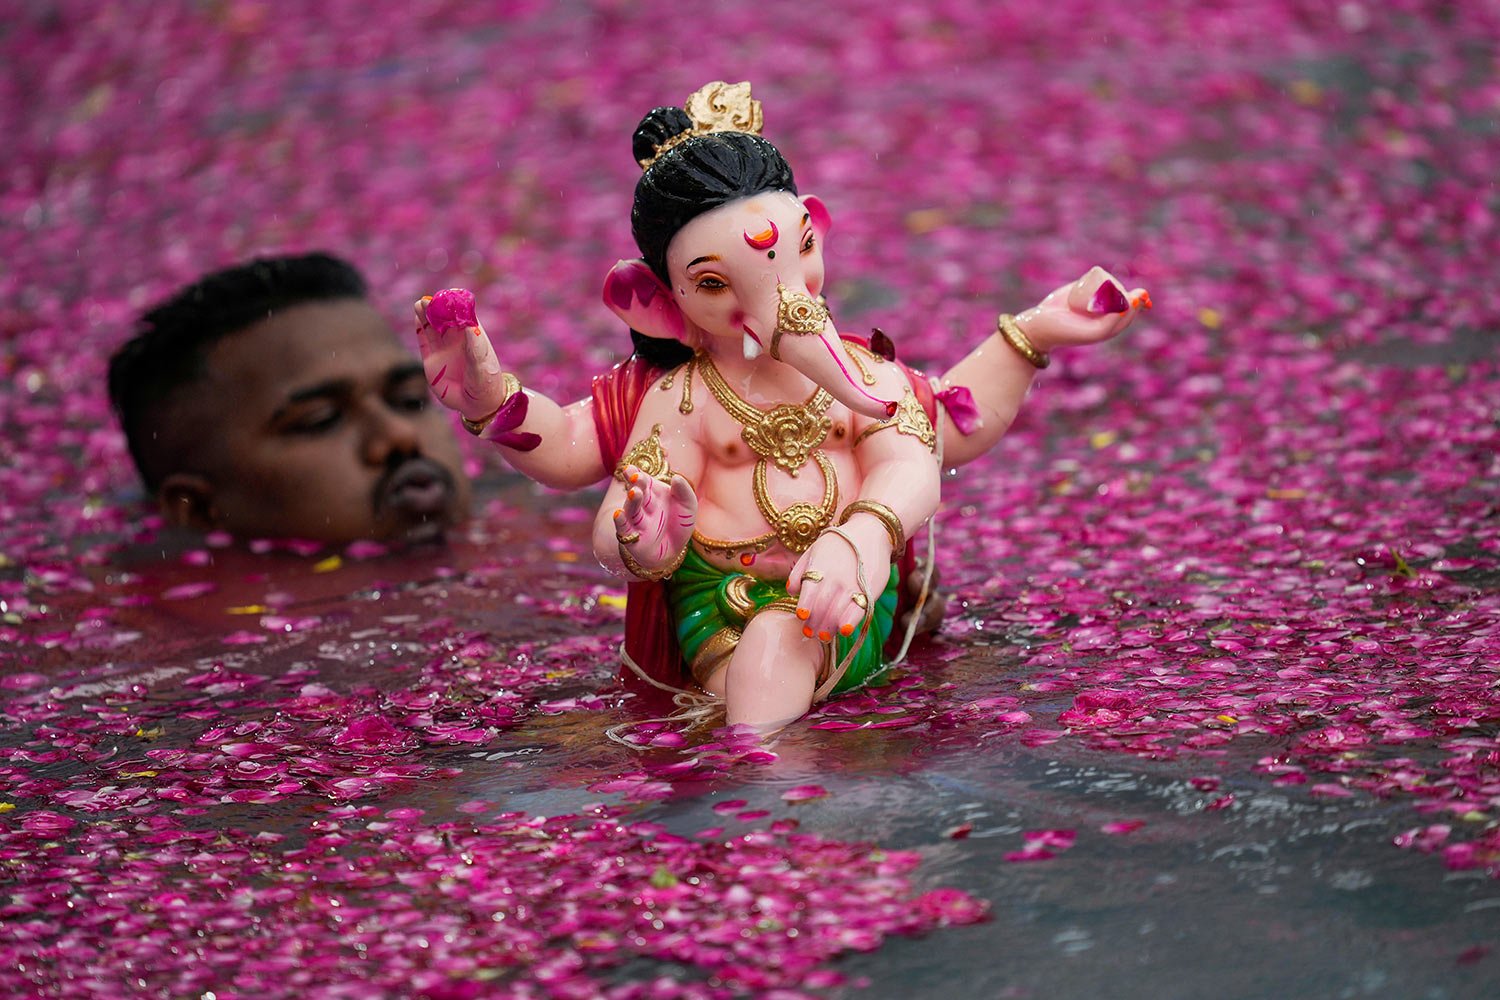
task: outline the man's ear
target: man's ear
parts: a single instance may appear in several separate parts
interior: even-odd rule
[[[832,221],[830,212],[821,199],[814,195],[803,195],[800,200],[809,215],[811,224],[818,239],[823,240],[831,229]]]
[[[211,530],[219,526],[219,515],[213,503],[213,488],[206,478],[198,474],[178,472],[168,475],[163,481],[157,491],[158,506],[168,525],[203,531]]]
[[[634,330],[651,337],[683,341],[686,329],[685,318],[669,290],[642,259],[619,261],[607,275],[603,290],[603,299],[606,306]]]

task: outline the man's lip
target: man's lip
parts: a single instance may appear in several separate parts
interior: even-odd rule
[[[376,510],[388,510],[414,517],[424,518],[447,513],[450,509],[456,493],[452,477],[442,466],[425,459],[412,459],[398,466],[382,480],[376,491]]]

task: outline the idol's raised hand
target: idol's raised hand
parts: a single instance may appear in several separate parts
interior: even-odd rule
[[[508,395],[499,362],[489,338],[477,320],[473,293],[462,289],[449,289],[421,299],[414,304],[418,340],[425,373],[435,396],[440,402],[470,421],[481,421],[495,413],[506,400]]]
[[[1149,293],[1142,287],[1127,292],[1121,282],[1108,272],[1096,265],[1076,281],[1059,287],[1046,296],[1039,304],[1014,317],[1026,338],[1037,351],[1045,353],[1057,348],[1101,342],[1114,337],[1126,329],[1141,309],[1151,308]]]

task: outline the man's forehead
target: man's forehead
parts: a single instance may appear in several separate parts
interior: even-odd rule
[[[415,356],[376,309],[362,300],[301,304],[278,313],[246,329],[222,338],[206,356],[206,381],[242,396],[261,394],[284,396],[302,386],[336,380],[360,381],[385,378],[391,370],[415,362]]]

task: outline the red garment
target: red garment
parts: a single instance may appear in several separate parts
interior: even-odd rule
[[[664,585],[660,582],[636,580],[627,586],[625,651],[650,678],[674,687],[684,687],[689,685],[669,616]],[[650,385],[666,373],[638,356],[633,356],[606,373],[595,377],[591,387],[594,419],[602,463],[607,470],[614,470],[629,445],[629,437],[640,405]]]
[[[668,611],[664,584],[637,580],[627,586],[625,651],[649,677],[675,687],[691,687],[691,682],[684,667]],[[594,379],[591,388],[594,421],[604,468],[614,470],[626,450],[640,405],[650,385],[667,373],[635,355]],[[935,397],[927,377],[896,361],[906,375],[916,397],[934,427],[938,427]],[[908,545],[899,563],[901,582],[906,579],[914,567],[917,545]],[[903,585],[898,591],[897,622],[910,609],[911,601]],[[864,339],[845,335],[844,339],[865,347]],[[897,628],[888,645],[898,644],[901,630]]]

